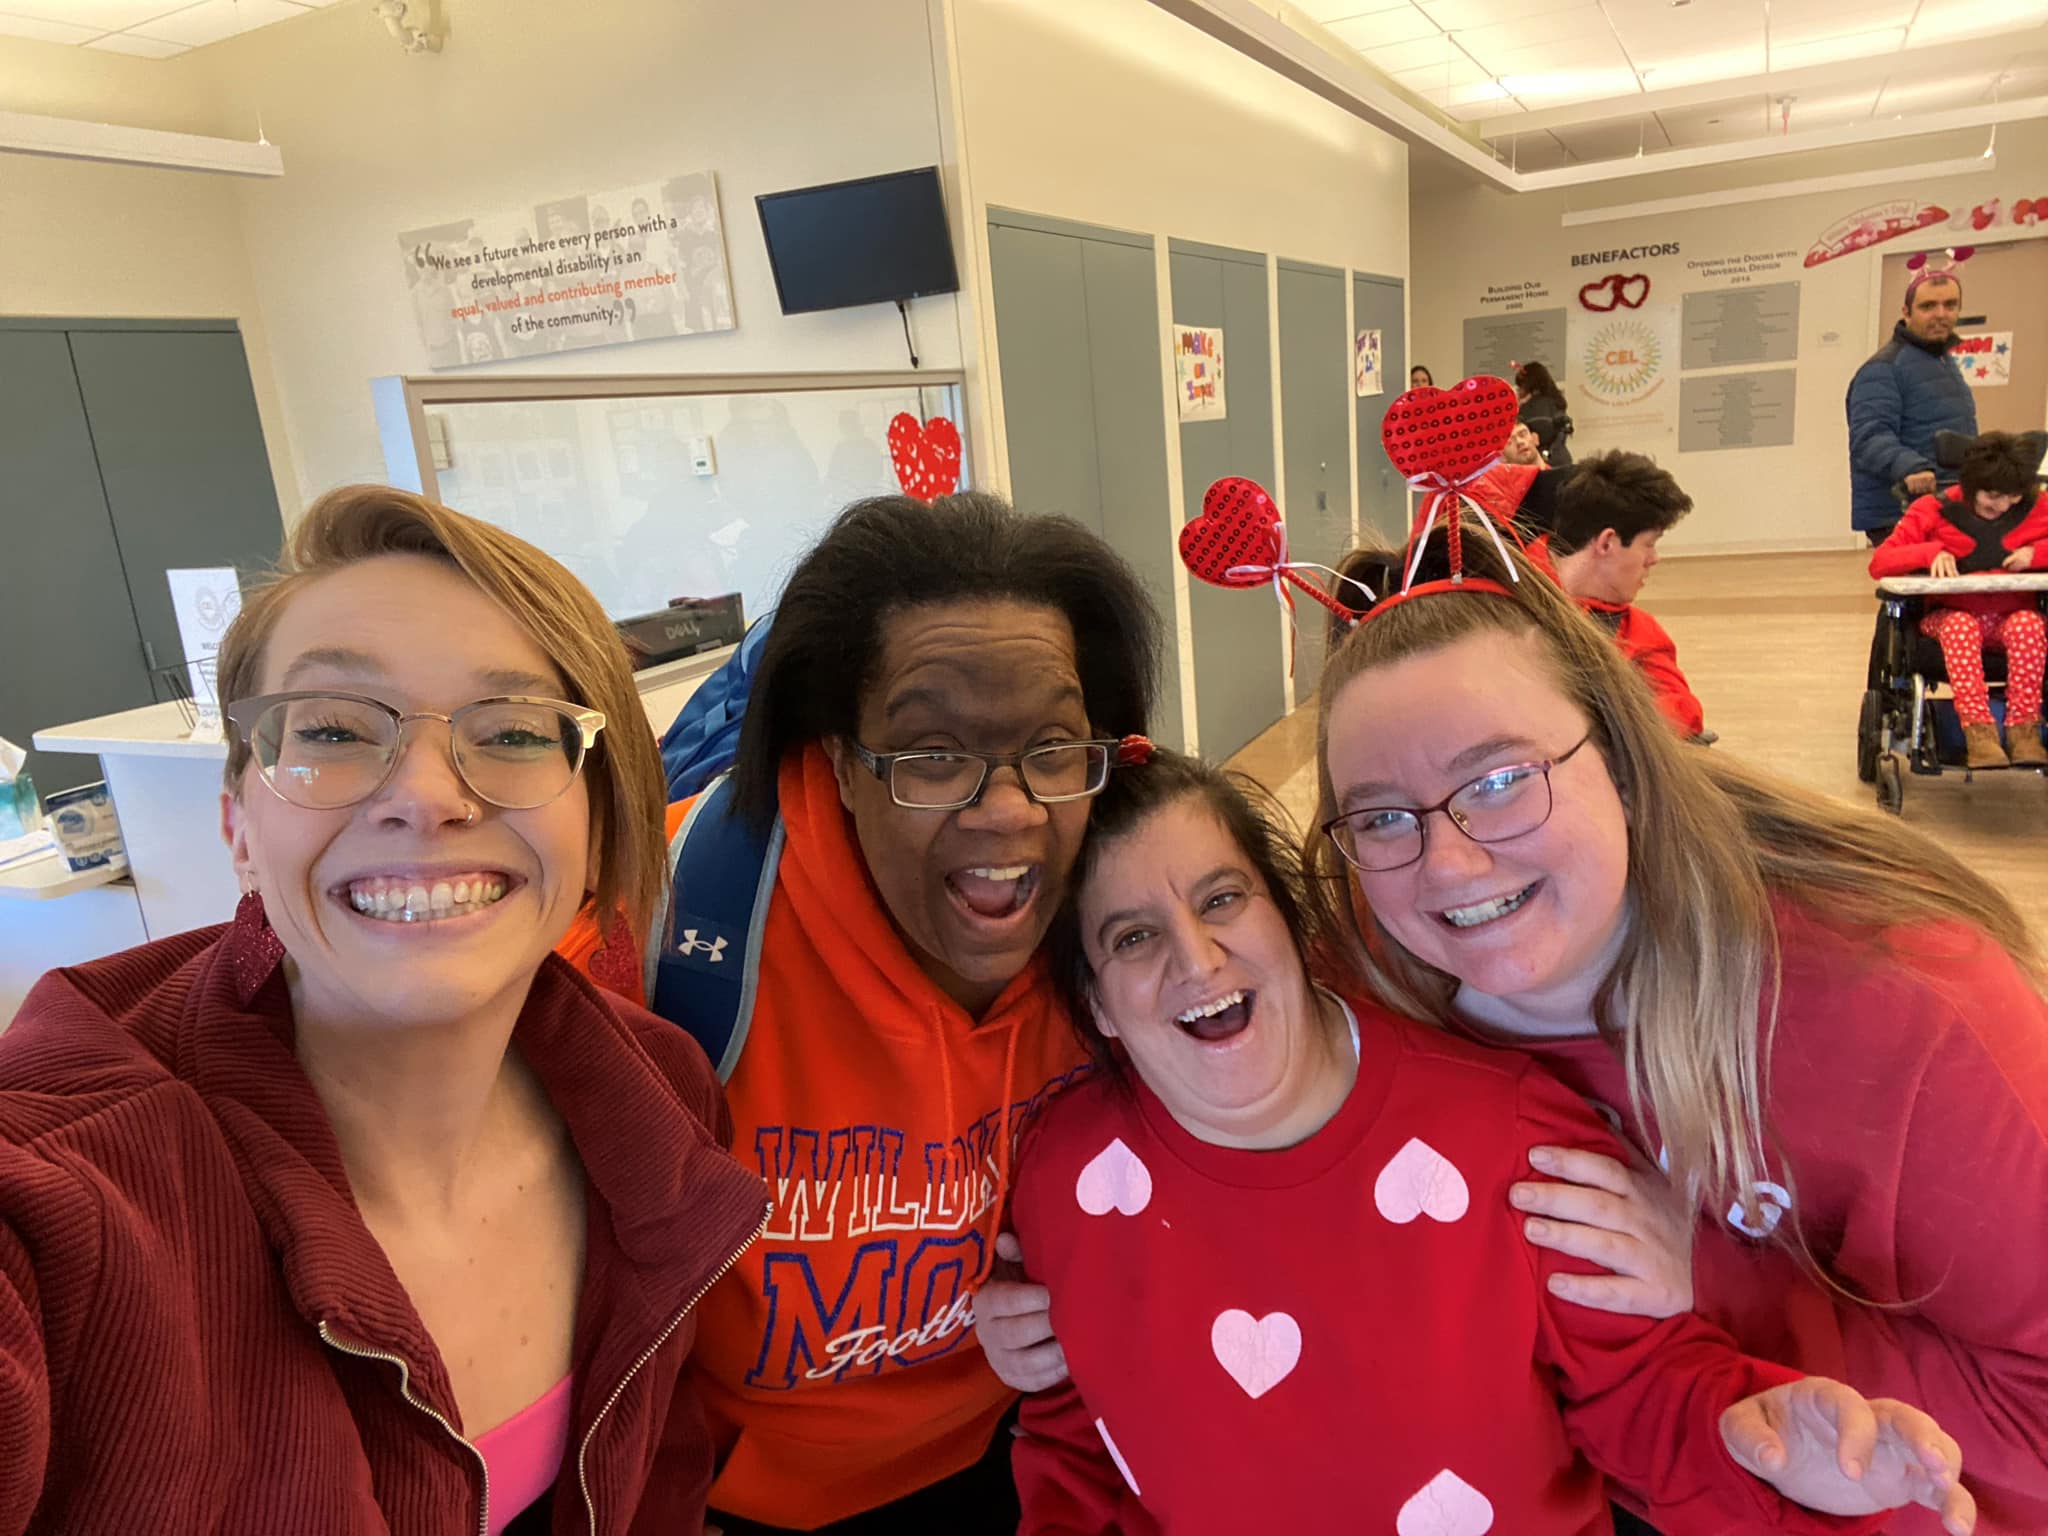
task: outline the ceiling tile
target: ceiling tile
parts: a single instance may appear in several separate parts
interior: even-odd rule
[[[1501,77],[1501,83],[1519,100],[1529,106],[1555,106],[1621,97],[1640,93],[1640,87],[1632,71],[1623,67],[1610,69],[1574,69],[1523,75],[1508,74]]]
[[[1457,105],[1444,104],[1444,111],[1455,121],[1467,123],[1513,116],[1526,110],[1509,98],[1496,101],[1473,102]]]
[[[301,7],[282,0],[203,0],[198,4],[133,28],[131,34],[195,47],[215,42],[248,30],[307,14]]]
[[[1448,37],[1437,35],[1370,51],[1366,56],[1375,67],[1385,73],[1398,77],[1422,68],[1449,65],[1464,66],[1482,74]]]
[[[1312,20],[1325,24],[1407,4],[1409,0],[1294,0],[1294,7]],[[314,0],[314,3],[327,4],[329,0]]]
[[[0,12],[0,35],[57,43],[76,44],[100,36],[106,29]]]
[[[1438,26],[1413,5],[1405,4],[1400,7],[1336,25],[1329,30],[1345,43],[1364,52],[1438,34]]]
[[[90,48],[147,58],[160,59],[175,56],[188,50],[186,45],[145,38],[125,33],[115,33],[83,45]]]
[[[105,31],[124,29],[189,6],[195,0],[8,0],[0,9],[13,14],[60,21]]]
[[[1671,146],[1654,115],[1640,118],[1552,129],[1576,160],[1583,163],[1634,157],[1639,147],[1646,153],[1658,152]]]
[[[1550,43],[1503,52],[1495,57],[1482,57],[1477,60],[1498,78],[1513,74],[1536,74],[1573,71],[1627,70],[1628,61],[1621,48],[1612,38],[1582,39],[1565,43]]]
[[[1773,72],[1848,60],[1873,57],[1895,52],[1904,46],[1906,35],[1904,27],[1822,38],[1799,42],[1778,43],[1774,38],[1769,49],[1769,67]]]
[[[1912,25],[1912,42],[1917,46],[1928,46],[1963,37],[2028,29],[2048,18],[2048,0],[1923,0]]]
[[[1905,26],[1913,19],[1916,7],[1912,0],[1814,0],[1773,0],[1769,14],[1769,31],[1774,42],[1859,33]]]
[[[1408,90],[1426,94],[1435,90],[1456,90],[1492,83],[1494,78],[1461,53],[1458,57],[1393,73],[1393,78]]]
[[[1662,90],[1726,80],[1745,79],[1765,73],[1766,51],[1762,38],[1746,46],[1703,53],[1644,56],[1631,50],[1648,90]]]
[[[1448,30],[1466,30],[1577,9],[1584,4],[1585,0],[1457,0],[1456,0],[1417,0],[1436,24]]]
[[[1657,114],[1671,145],[1676,148],[1689,148],[1754,138],[1769,132],[1771,107],[1764,97],[1752,97],[1744,100],[1676,111],[1662,111]]]

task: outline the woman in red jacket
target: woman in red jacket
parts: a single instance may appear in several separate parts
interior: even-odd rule
[[[1958,485],[1941,494],[1920,497],[1870,558],[1869,569],[1874,578],[1925,573],[1938,578],[2048,569],[2048,498],[2041,495],[2038,443],[2030,453],[2012,433],[1988,432],[1975,439],[1963,457]],[[1954,593],[1930,602],[1919,629],[1941,645],[1971,768],[2048,765],[2041,734],[2044,661],[2048,661],[2048,628],[2031,592]],[[1987,647],[2005,650],[2009,656],[2005,743],[2001,745],[1986,686],[1982,656]]]
[[[220,651],[219,690],[232,728],[221,822],[246,893],[233,925],[175,936],[43,979],[0,1043],[0,1533],[124,1536],[143,1531],[313,1535],[399,1531],[682,1533],[700,1529],[712,1455],[697,1403],[677,1386],[699,1298],[765,1225],[766,1188],[723,1152],[723,1104],[702,1053],[672,1026],[600,994],[551,952],[581,908],[649,912],[661,879],[661,776],[621,645],[592,596],[556,563],[508,534],[402,492],[361,486],[322,497],[295,528],[279,579],[250,597]]]
[[[1658,1323],[1575,1308],[1545,1288],[1546,1277],[1583,1268],[1527,1246],[1508,1194],[1534,1141],[1610,1149],[1613,1136],[1587,1106],[1525,1058],[1504,1056],[1310,985],[1294,867],[1279,825],[1218,770],[1166,752],[1115,775],[1094,810],[1069,905],[1051,934],[1052,965],[1102,1072],[1049,1106],[1021,1159],[1013,1215],[1037,1274],[1049,1284],[1073,1383],[1027,1401],[1014,1450],[1025,1534],[1381,1530],[1571,1536],[1607,1529],[1606,1469],[1644,1490],[1666,1530],[1716,1536],[1738,1519],[1809,1532],[1849,1529],[1796,1506],[1864,1516],[1914,1499],[1944,1513],[1951,1533],[1970,1529],[1970,1497],[1955,1482],[1955,1446],[1919,1411],[1740,1356],[1726,1336],[1689,1314]],[[1545,788],[1534,771],[1521,780],[1525,809]]]

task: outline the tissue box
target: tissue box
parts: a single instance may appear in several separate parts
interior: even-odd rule
[[[73,872],[126,863],[115,807],[104,781],[52,793],[44,797],[44,811],[61,850]]]

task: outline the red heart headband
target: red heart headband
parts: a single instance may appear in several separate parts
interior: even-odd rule
[[[1251,480],[1236,476],[1217,480],[1204,495],[1202,513],[1183,527],[1178,542],[1181,557],[1191,574],[1212,585],[1242,590],[1270,583],[1293,623],[1296,588],[1336,615],[1354,624],[1410,597],[1451,590],[1512,594],[1503,584],[1463,573],[1460,506],[1472,506],[1500,549],[1504,567],[1519,581],[1498,527],[1465,489],[1495,466],[1517,419],[1518,401],[1505,380],[1487,377],[1466,380],[1450,389],[1420,388],[1399,396],[1388,409],[1380,433],[1390,459],[1411,487],[1427,493],[1406,551],[1406,577],[1401,592],[1380,598],[1364,583],[1317,562],[1289,560],[1284,523],[1270,494]],[[1416,584],[1415,577],[1439,510],[1444,507],[1452,576],[1447,580]],[[1338,582],[1363,592],[1370,611],[1349,606],[1333,594]],[[1333,580],[1330,591],[1301,575],[1303,571],[1321,572]]]
[[[1469,589],[1506,592],[1498,583],[1464,575],[1461,507],[1470,506],[1499,549],[1504,568],[1519,579],[1495,521],[1466,489],[1497,465],[1518,418],[1518,399],[1506,380],[1482,375],[1443,390],[1427,387],[1408,391],[1393,402],[1382,421],[1381,436],[1390,460],[1424,498],[1406,548],[1407,562],[1402,591],[1389,602],[1426,594],[1414,582],[1429,535],[1441,510],[1444,514],[1451,574],[1447,582],[1423,584],[1431,590]]]

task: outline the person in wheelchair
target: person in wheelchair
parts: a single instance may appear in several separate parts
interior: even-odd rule
[[[1945,492],[1920,497],[1869,560],[1872,578],[1925,574],[1938,578],[2048,570],[2048,499],[2040,491],[2040,436],[1987,432],[1972,440],[1962,456],[1960,483]],[[2040,730],[2044,663],[2048,658],[2048,630],[2034,593],[2023,591],[1954,591],[1929,602],[1918,629],[1940,644],[1965,741],[1967,767],[2048,766]],[[2006,727],[2003,745],[1991,708],[1984,667],[1986,649],[2004,650],[2007,658]]]

